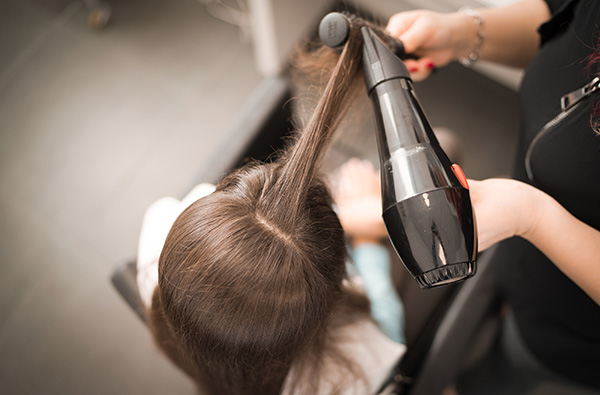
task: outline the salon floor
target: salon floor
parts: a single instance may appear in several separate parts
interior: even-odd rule
[[[251,46],[236,27],[210,16],[200,2],[192,0],[138,0],[112,1],[114,19],[105,31],[93,31],[86,26],[87,9],[82,2],[73,0],[4,0],[0,1],[0,195],[0,394],[194,394],[193,384],[155,350],[146,327],[122,301],[108,280],[115,267],[134,257],[143,211],[152,201],[164,195],[183,196],[207,161],[221,134],[261,80],[254,67]],[[442,71],[423,87],[425,107],[436,123],[466,133],[474,128],[492,129],[492,135],[461,136],[465,157],[480,159],[464,166],[477,177],[506,173],[510,170],[511,142],[502,132],[516,128],[516,119],[498,115],[500,101],[512,111],[514,96],[500,87],[495,99],[488,101],[487,81],[479,76],[463,84],[450,71],[446,78]],[[438,92],[455,90],[447,107]],[[494,163],[500,158],[499,167],[481,168],[478,161]],[[468,118],[455,113],[459,108],[469,108]],[[488,124],[495,113],[499,121]]]

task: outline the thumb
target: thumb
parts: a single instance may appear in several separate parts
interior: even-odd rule
[[[388,25],[386,29],[390,34],[403,42],[406,53],[412,53],[419,49],[429,37],[431,33],[431,25],[426,21],[421,12],[416,11],[414,12],[405,12],[396,14],[390,18]]]
[[[427,23],[421,20],[416,20],[407,30],[398,37],[403,43],[407,53],[413,53],[418,50],[421,49],[430,36]]]

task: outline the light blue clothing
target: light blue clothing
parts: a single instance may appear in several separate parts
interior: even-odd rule
[[[402,303],[399,296],[396,291],[390,275],[390,258],[387,250],[383,245],[372,243],[362,243],[356,247],[350,252],[357,272],[363,280],[366,292],[371,304],[371,314],[373,318],[379,326],[383,333],[387,335],[390,339],[405,345],[404,324],[404,316]]]

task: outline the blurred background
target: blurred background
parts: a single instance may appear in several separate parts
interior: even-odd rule
[[[145,324],[133,313],[109,282],[114,269],[135,258],[143,212],[154,200],[167,195],[181,197],[202,178],[235,134],[235,127],[269,80],[288,75],[288,56],[293,46],[313,32],[321,18],[335,3],[322,0],[225,0],[106,0],[111,12],[107,22],[90,3],[72,0],[0,0],[0,394],[193,394],[194,385],[155,349]],[[473,71],[453,63],[425,82],[416,84],[416,91],[433,125],[455,131],[459,138],[463,168],[469,177],[481,178],[510,173],[518,120],[515,93],[521,72],[484,65]],[[394,12],[419,7],[451,12],[463,5],[497,5],[508,1],[404,0],[356,1],[350,5],[386,21]]]

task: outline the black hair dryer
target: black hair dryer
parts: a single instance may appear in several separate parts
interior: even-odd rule
[[[408,270],[422,288],[429,288],[461,281],[474,275],[476,271],[477,243],[476,226],[466,177],[459,166],[452,163],[440,146],[414,93],[410,75],[403,61],[393,52],[367,27],[362,27],[364,74],[367,91],[374,108],[381,172],[383,217],[389,237],[398,255]],[[325,43],[339,41],[340,29],[345,36],[349,21],[345,15],[333,13],[325,17],[320,26],[320,35]]]
[[[363,63],[366,87],[374,108],[381,172],[383,217],[390,240],[403,263],[422,288],[428,288],[451,283],[473,276],[476,271],[477,241],[476,227],[466,178],[458,164],[452,164],[440,146],[414,93],[409,73],[403,61],[386,47],[384,43],[367,27],[363,27],[361,32],[364,40]]]

